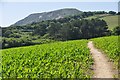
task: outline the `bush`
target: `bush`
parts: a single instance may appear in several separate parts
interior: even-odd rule
[[[113,29],[113,34],[116,35],[120,35],[120,26],[118,26]]]
[[[33,41],[27,38],[3,38],[2,43],[2,48],[8,48],[15,47],[26,46],[34,44],[31,42]]]

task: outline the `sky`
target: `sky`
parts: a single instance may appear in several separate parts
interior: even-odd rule
[[[2,2],[49,2],[47,1],[52,2],[76,2],[74,1],[79,2],[118,2],[120,0],[0,0]]]
[[[0,26],[5,27],[9,26],[20,20],[33,13],[36,13],[47,12],[59,9],[66,8],[75,8],[82,11],[112,11],[110,10],[118,12],[118,0],[109,0],[109,3],[108,1],[107,3],[108,0],[104,0],[104,2],[100,2],[103,0],[98,1],[100,0],[94,1],[95,0],[91,0],[95,2],[90,2],[90,0],[85,1],[81,0],[81,2],[79,2],[80,0],[77,2],[78,1],[74,2],[71,2],[74,0],[72,0],[68,2],[62,2],[62,0],[61,1],[60,3],[59,0],[53,0],[50,2],[46,2],[48,1],[44,0],[44,2],[41,1],[41,2],[37,0],[29,0],[29,2],[25,0],[19,0],[22,2],[20,2],[13,0],[0,0],[1,1],[0,4]],[[69,0],[65,0],[67,1]]]

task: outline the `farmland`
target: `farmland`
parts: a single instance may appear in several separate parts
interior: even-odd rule
[[[87,47],[87,40],[74,40],[76,41],[59,42],[47,44],[38,45],[32,46],[15,48],[7,49],[2,50],[2,77],[5,78],[32,78],[30,77],[35,78],[89,78],[92,76],[92,72],[90,70],[91,65],[93,64],[93,60]]]
[[[90,69],[94,62],[90,53],[90,51],[87,46],[87,44],[89,40],[73,40],[71,41],[59,42],[46,44],[36,45],[32,46],[15,48],[5,49],[2,50],[2,77],[5,78],[91,78],[93,74],[93,71],[91,70]],[[112,60],[117,68],[118,65],[119,55],[120,50],[119,52],[118,48],[118,36],[111,36],[107,37],[104,37],[89,39],[92,40],[96,47],[102,51],[107,55],[111,62]]]
[[[9,13],[2,15],[3,20],[0,24],[0,79],[6,80],[6,79],[10,80],[25,79],[51,79],[49,80],[59,79],[63,80],[64,78],[71,79],[82,79],[82,80],[91,78],[95,79],[100,78],[118,78],[117,74],[119,74],[118,69],[119,53],[120,53],[119,49],[120,47],[118,43],[118,37],[120,34],[120,25],[118,25],[118,19],[120,12],[115,9],[116,6],[111,6],[117,3],[90,3],[92,2],[82,3],[83,4],[77,2],[71,3],[49,3],[38,3],[22,3],[18,4],[14,3],[10,4],[6,3],[0,4],[3,13]]]
[[[116,36],[112,36],[108,37],[104,37],[92,39],[97,48],[98,48],[104,52],[105,53],[106,53],[110,60],[113,61],[116,66],[118,66],[119,54],[120,52],[118,48],[119,48],[118,45],[118,38],[120,37]]]

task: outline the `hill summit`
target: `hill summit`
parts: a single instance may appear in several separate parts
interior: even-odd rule
[[[63,18],[67,16],[71,16],[75,15],[80,14],[83,12],[78,10],[79,9],[71,8],[63,8],[65,9],[61,9],[48,12],[38,13],[31,14],[23,19],[19,21],[14,24],[16,26],[20,26],[28,24],[35,22],[38,22],[47,20],[51,20],[56,19]]]

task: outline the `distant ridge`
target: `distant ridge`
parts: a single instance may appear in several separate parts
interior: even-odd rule
[[[75,15],[80,14],[83,12],[79,10],[74,8],[63,8],[65,9],[61,9],[48,12],[38,13],[31,14],[23,19],[19,21],[12,25],[19,26],[20,26],[28,24],[35,22],[45,21],[46,20],[50,20],[62,18],[67,16],[71,16]]]

